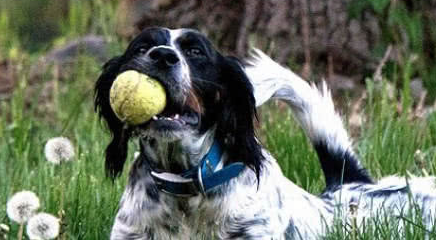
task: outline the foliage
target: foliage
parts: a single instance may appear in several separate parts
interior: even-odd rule
[[[16,51],[19,47],[18,37],[10,26],[10,18],[8,14],[5,10],[0,9],[0,60],[4,60],[2,58],[8,59],[15,58],[15,53]]]
[[[393,57],[395,66],[401,74],[396,77],[395,75],[387,75],[388,79],[398,83],[403,86],[408,85],[405,81],[411,78],[421,78],[429,92],[430,99],[434,100],[436,96],[436,32],[434,28],[434,12],[428,9],[434,9],[433,3],[424,1],[409,1],[401,0],[397,1],[383,0],[353,0],[349,5],[349,16],[352,18],[361,18],[365,13],[370,12],[377,18],[377,23],[380,28],[381,39],[378,42],[378,47],[374,47],[374,56],[381,56],[388,45],[394,45],[397,49],[396,56]],[[414,59],[412,68],[410,59]],[[409,77],[403,77],[406,73]]]

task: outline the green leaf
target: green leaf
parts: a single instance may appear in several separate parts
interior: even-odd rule
[[[390,1],[391,0],[368,0],[370,3],[372,7],[377,14],[382,14],[385,9],[388,5]]]
[[[347,9],[349,18],[354,19],[356,19],[360,17],[363,12],[364,11],[370,8],[371,8],[371,3],[365,0],[352,0],[349,4]]]

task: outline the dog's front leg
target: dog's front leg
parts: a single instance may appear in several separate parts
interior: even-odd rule
[[[134,164],[133,168],[131,170],[129,180],[120,202],[120,205],[111,234],[111,240],[126,239],[144,240],[147,239],[156,239],[154,228],[155,223],[161,212],[162,207],[160,202],[161,198],[160,193],[154,183],[145,163],[137,159]]]
[[[153,215],[150,210],[153,208],[153,202],[148,198],[146,194],[140,191],[135,191],[129,186],[124,193],[122,199],[120,203],[120,208],[116,216],[115,222],[112,229],[110,240],[119,240],[123,239],[134,240],[148,240],[155,239],[153,235],[152,227],[150,226],[152,221],[151,218]]]
[[[126,225],[121,221],[117,218],[111,232],[110,240],[150,240],[154,239],[153,234],[149,228],[139,230]]]

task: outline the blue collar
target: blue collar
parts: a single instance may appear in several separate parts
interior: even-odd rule
[[[188,170],[181,174],[175,174],[167,172],[159,172],[151,171],[151,174],[159,190],[173,195],[185,197],[194,196],[200,193],[204,195],[215,187],[223,184],[236,177],[245,169],[245,165],[241,162],[237,162],[224,166],[221,159],[222,155],[222,151],[216,139],[208,152],[201,160],[199,165]],[[222,168],[218,168],[221,164]]]

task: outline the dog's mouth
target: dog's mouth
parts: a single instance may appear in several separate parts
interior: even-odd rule
[[[196,107],[191,104],[190,96],[184,98],[180,97],[175,97],[171,90],[169,92],[167,87],[166,89],[167,93],[167,102],[166,106],[163,111],[159,114],[152,117],[149,121],[144,124],[141,128],[146,129],[153,130],[153,132],[164,133],[175,132],[199,128],[198,127],[200,123],[201,114]]]
[[[201,104],[196,95],[193,91],[183,87],[180,82],[187,82],[180,79],[181,74],[158,74],[133,68],[134,70],[146,75],[160,82],[165,89],[166,93],[166,105],[164,109],[161,113],[154,116],[146,122],[138,126],[137,130],[144,131],[147,133],[159,136],[163,134],[165,135],[173,133],[180,132],[187,130],[196,130],[200,124],[201,120],[202,109]],[[126,69],[131,69],[130,67],[126,67]]]
[[[152,118],[148,123],[149,127],[153,128],[156,130],[166,131],[171,130],[178,130],[187,127],[187,126],[192,127],[197,127],[200,121],[200,117],[198,113],[186,106],[180,110],[176,110],[171,107],[166,107],[162,113],[152,117]]]

